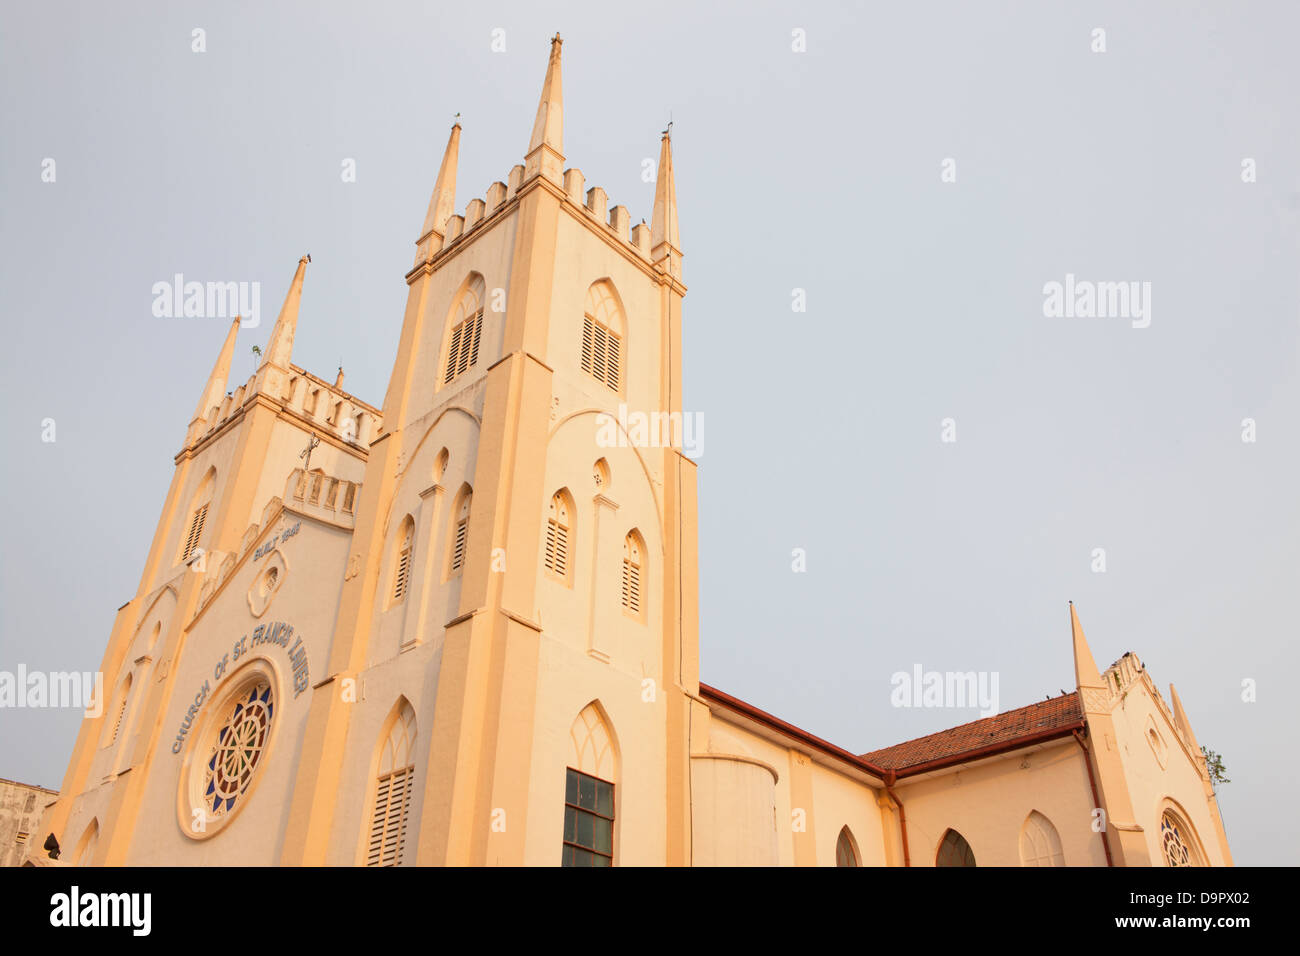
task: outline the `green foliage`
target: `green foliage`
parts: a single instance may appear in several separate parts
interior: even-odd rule
[[[1203,746],[1201,750],[1206,760],[1207,768],[1213,785],[1225,784],[1231,782],[1226,775],[1226,770],[1221,755]]]

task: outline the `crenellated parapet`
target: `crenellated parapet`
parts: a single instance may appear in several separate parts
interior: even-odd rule
[[[207,415],[192,422],[186,438],[186,447],[193,447],[242,416],[247,406],[263,393],[280,404],[283,411],[296,418],[308,430],[330,435],[345,445],[364,450],[381,431],[382,415],[381,411],[339,387],[291,363],[285,375],[277,377],[275,391],[265,391],[267,382],[261,369],[207,410]]]

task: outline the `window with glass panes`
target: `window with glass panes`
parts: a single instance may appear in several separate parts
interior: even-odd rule
[[[611,866],[614,810],[614,784],[567,768],[562,866]]]

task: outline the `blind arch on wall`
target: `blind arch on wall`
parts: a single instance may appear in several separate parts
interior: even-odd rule
[[[1062,846],[1058,831],[1047,817],[1035,809],[1027,817],[1022,826],[1020,836],[1020,856],[1022,867],[1057,867],[1065,865]]]

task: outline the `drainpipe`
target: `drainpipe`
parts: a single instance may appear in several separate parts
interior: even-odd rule
[[[1098,797],[1098,793],[1091,760],[1088,748],[1078,730],[1074,730],[1072,735],[1083,751],[1085,764],[1087,769],[1094,806],[1100,808],[1101,804]],[[1114,866],[1111,852],[1104,827],[1100,834],[1104,849],[1108,867]]]
[[[905,810],[904,806],[893,788],[897,778],[895,771],[889,770],[885,778],[886,792],[898,808],[901,836],[905,867],[910,867],[910,857]]]

